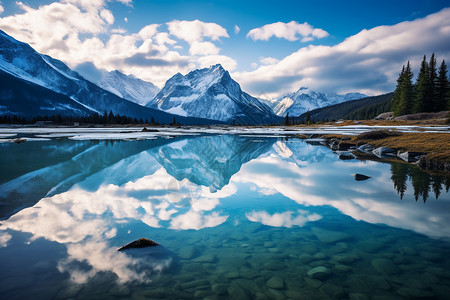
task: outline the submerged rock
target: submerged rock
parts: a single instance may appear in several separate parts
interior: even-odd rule
[[[308,276],[314,279],[323,280],[327,278],[331,275],[331,270],[326,267],[322,266],[319,266],[309,270],[307,273]]]
[[[372,266],[380,273],[386,275],[390,275],[398,273],[400,271],[398,267],[391,261],[387,259],[382,258],[372,259]]]
[[[354,177],[356,181],[361,181],[366,180],[372,177],[361,174],[357,173],[358,174],[354,174]]]
[[[120,251],[128,249],[136,248],[153,247],[158,245],[160,245],[152,240],[150,240],[145,238],[141,238],[137,240],[123,246],[118,249],[117,251]]]
[[[284,287],[284,283],[283,279],[279,278],[280,277],[272,276],[266,283],[267,287],[275,289],[283,289]]]
[[[322,242],[327,243],[335,243],[339,241],[351,238],[351,235],[344,232],[331,231],[316,227],[312,227],[312,231],[317,238]]]

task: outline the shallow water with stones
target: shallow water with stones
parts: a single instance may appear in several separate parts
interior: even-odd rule
[[[225,135],[192,136],[139,141],[74,141],[66,139],[0,145],[1,174],[0,179],[0,294],[6,299],[273,299],[446,299],[450,293],[450,211],[449,178],[429,175],[409,165],[352,160],[341,161],[331,150],[295,139]],[[142,237],[157,241],[160,246],[117,252],[118,247]],[[354,173],[369,175],[371,179],[355,182]]]

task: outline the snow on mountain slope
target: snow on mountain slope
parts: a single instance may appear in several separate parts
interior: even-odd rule
[[[33,116],[51,114],[87,116],[95,112],[102,113],[112,111],[113,113],[144,120],[153,118],[158,122],[168,124],[173,120],[174,115],[139,105],[131,101],[126,100],[108,91],[85,79],[81,75],[67,67],[64,63],[49,56],[38,53],[29,45],[16,40],[0,30],[0,69],[5,77],[11,82],[10,86],[0,82],[1,91],[4,96],[1,100],[9,103],[8,107],[4,107],[0,113],[8,112],[20,115]],[[207,124],[214,123],[208,120],[180,118],[177,120],[183,124]],[[22,80],[49,90],[45,91],[34,86],[23,84]],[[22,99],[14,99],[7,95],[21,95]],[[22,102],[20,106],[13,104],[14,100]],[[40,95],[32,95],[35,91],[39,91]],[[64,97],[54,95],[55,93],[66,96]],[[19,85],[25,90],[18,90]]]
[[[263,104],[253,97],[242,91],[238,83],[231,78],[228,72],[219,64],[206,68],[193,71],[184,76],[178,73],[168,80],[163,88],[147,106],[184,116],[192,116],[222,121],[230,123],[235,122],[239,124],[257,124],[277,122],[278,119],[267,105]]]
[[[290,116],[298,116],[306,112],[314,109],[336,104],[347,101],[352,100],[358,99],[366,97],[366,95],[358,93],[349,93],[345,95],[331,94],[326,94],[310,90],[309,88],[303,87],[296,92],[286,95],[278,99],[278,103],[276,105],[273,109],[274,113],[279,116],[285,116],[288,112]]]
[[[133,75],[126,75],[116,70],[106,73],[102,81],[97,84],[103,89],[107,90],[116,95],[127,100],[132,101],[140,105],[144,106],[148,104],[155,96],[160,90],[159,88],[152,83],[144,81],[138,78]]]

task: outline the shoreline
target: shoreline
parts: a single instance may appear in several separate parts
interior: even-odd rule
[[[232,126],[220,125],[198,126],[120,126],[116,125],[110,126],[37,126],[7,125],[0,126],[0,143],[11,142],[19,143],[58,138],[101,140],[126,140],[153,139],[158,137],[187,136],[206,134],[235,134],[245,136],[262,136],[280,138],[296,137],[312,142],[316,137],[323,140],[315,142],[330,148],[342,157],[348,152],[354,155],[356,159],[386,161],[390,159],[399,158],[404,161],[415,164],[425,171],[442,173],[446,175],[450,174],[450,126],[439,124],[423,124],[419,125],[405,124],[394,126],[379,121],[376,125],[370,125],[354,121],[346,121],[331,125],[293,126]],[[356,150],[364,145],[374,149],[384,147],[392,149],[386,157],[380,158],[370,152]]]

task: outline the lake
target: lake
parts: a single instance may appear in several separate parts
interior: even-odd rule
[[[426,173],[409,164],[354,160],[341,160],[328,148],[288,136],[225,134],[167,135],[141,140],[113,140],[98,138],[70,139],[63,135],[43,134],[23,143],[0,143],[0,292],[2,299],[324,299],[450,299],[450,178]],[[155,247],[117,251],[122,245],[144,237],[161,244]],[[355,173],[371,176],[368,180],[355,181]]]

